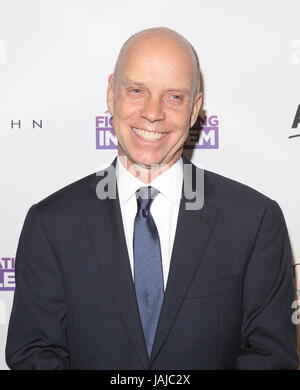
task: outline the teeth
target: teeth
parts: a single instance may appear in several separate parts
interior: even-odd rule
[[[161,138],[166,134],[164,133],[154,132],[150,132],[142,130],[137,128],[133,128],[134,132],[144,139],[147,140],[157,140]]]

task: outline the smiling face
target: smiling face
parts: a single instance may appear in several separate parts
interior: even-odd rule
[[[133,39],[121,55],[116,72],[110,77],[107,92],[107,101],[109,110],[112,116],[113,126],[118,139],[118,154],[127,157],[129,164],[137,164],[144,169],[157,164],[170,166],[177,161],[180,156],[190,128],[196,120],[201,105],[202,93],[195,93],[196,78],[195,61],[191,48],[177,38],[164,34],[144,34]]]

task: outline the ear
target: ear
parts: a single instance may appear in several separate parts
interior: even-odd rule
[[[190,123],[190,127],[192,127],[195,123],[199,114],[200,109],[202,105],[202,98],[203,96],[201,92],[198,92],[194,100],[191,116]]]
[[[113,116],[113,93],[114,75],[112,74],[110,74],[108,78],[108,84],[106,94],[108,111],[110,112],[111,116]]]

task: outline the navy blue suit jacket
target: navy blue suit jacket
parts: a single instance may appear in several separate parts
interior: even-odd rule
[[[296,369],[298,365],[296,346],[296,328],[291,319],[292,313],[291,305],[294,298],[292,275],[291,249],[284,217],[277,203],[251,188],[232,180],[205,170],[204,175],[205,190],[204,205],[200,210],[186,210],[184,190],[182,196],[167,285],[151,357],[148,357],[135,294],[118,199],[100,199],[96,194],[97,183],[104,178],[94,173],[63,188],[34,205],[28,211],[20,237],[16,257],[16,287],[8,331],[6,349],[6,363],[12,369],[122,369],[126,370],[203,369]],[[199,168],[192,164],[194,176]],[[194,179],[188,185],[196,189]],[[184,164],[191,163],[183,155]],[[116,158],[111,166],[115,167]]]

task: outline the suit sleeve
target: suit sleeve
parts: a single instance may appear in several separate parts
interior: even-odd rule
[[[37,206],[33,204],[27,213],[18,244],[15,262],[15,276],[16,286],[8,330],[5,354],[7,365],[11,370],[52,370],[69,369],[70,364],[67,341],[66,328],[66,306],[62,278],[57,261],[52,251],[43,228]]]
[[[285,219],[279,206],[275,201],[271,201],[266,209],[257,234],[254,248],[244,277],[243,294],[243,317],[240,352],[236,362],[235,369],[240,370],[297,370],[298,363],[296,334],[296,327],[292,322],[292,303],[294,299],[294,292],[292,276],[292,262],[291,249]]]

